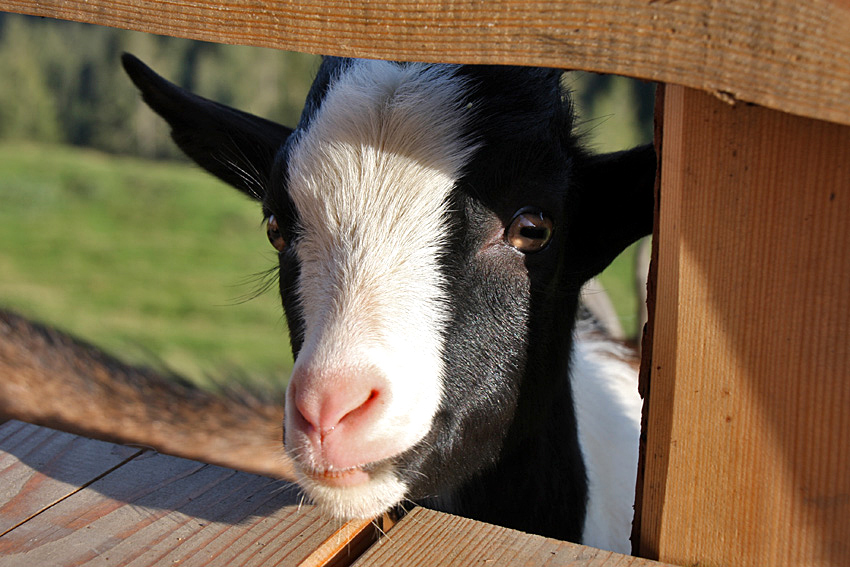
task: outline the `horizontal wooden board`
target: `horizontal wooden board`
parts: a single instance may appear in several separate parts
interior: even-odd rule
[[[0,10],[85,22],[216,42],[255,45],[314,53],[402,60],[540,65],[620,74],[707,90],[728,101],[738,99],[801,115],[850,125],[850,0],[601,0],[530,2],[522,0],[392,0],[354,3],[340,0],[307,0],[299,2],[275,2],[268,0],[233,0],[214,2],[135,0],[1,0]]]
[[[74,493],[129,459],[141,453],[140,449],[106,443],[16,421],[10,421],[0,425],[0,535],[6,532],[40,512]]]
[[[404,565],[408,567],[429,567],[437,565],[441,567],[467,567],[474,565],[524,567],[540,566],[601,567],[649,567],[662,565],[650,561],[524,533],[422,508],[415,508],[390,530],[387,536],[374,545],[355,563],[353,567],[373,567],[391,565]]]
[[[323,519],[313,507],[300,505],[301,498],[295,487],[279,481],[147,451],[117,446],[14,421],[0,428],[0,481],[8,481],[8,471],[29,467],[31,478],[40,479],[29,484],[16,500],[36,499],[43,490],[51,491],[51,474],[83,484],[0,535],[0,563],[5,567],[40,565],[85,566],[238,565],[289,565],[301,567],[338,567],[379,565],[444,566],[491,565],[601,567],[650,567],[658,563],[536,536],[416,507],[398,523],[388,514],[379,520],[342,522]],[[12,493],[20,483],[14,483],[5,492]],[[137,451],[124,455],[120,451]]]
[[[86,487],[59,499],[49,493],[50,505],[45,508],[41,491],[45,484],[73,477],[72,486],[95,474],[94,469],[112,466],[114,456],[86,448],[88,442],[97,448],[112,447],[119,451],[131,449],[26,425],[30,438],[28,442],[6,443],[0,459],[4,466],[0,478],[4,491],[13,492],[20,482],[6,486],[7,471],[28,468],[30,481],[24,484],[26,491],[6,499],[0,510],[5,517],[10,503],[27,510],[38,506],[41,511],[0,536],[0,554],[3,567],[43,565],[120,565],[145,566],[176,565],[297,565],[330,540],[344,554],[346,538],[352,538],[364,527],[362,522],[348,527],[321,517],[312,506],[302,506],[299,490],[285,482],[146,451],[130,459]],[[55,436],[72,438],[65,451],[56,451]],[[38,501],[33,507],[25,503],[28,499]],[[58,466],[62,459],[71,463],[67,466]],[[27,451],[15,449],[27,444]]]

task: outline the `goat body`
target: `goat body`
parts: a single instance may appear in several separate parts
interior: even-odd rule
[[[294,472],[280,445],[280,425],[283,415],[282,408],[259,397],[240,392],[229,395],[216,395],[196,388],[176,376],[164,376],[152,370],[127,365],[92,346],[57,330],[30,321],[12,312],[0,309],[0,423],[13,418],[108,441],[152,447],[161,452],[275,477],[294,478]]]
[[[620,360],[609,344],[575,329],[580,288],[629,244],[651,230],[655,156],[651,146],[609,155],[590,155],[573,134],[573,113],[556,70],[508,67],[435,65],[325,58],[294,130],[193,95],[161,78],[129,54],[123,64],[147,103],[171,125],[173,139],[199,165],[260,202],[279,261],[280,289],[296,361],[285,396],[284,443],[299,483],[319,507],[340,518],[373,516],[408,501],[539,534],[627,552],[635,482],[640,405],[633,369]]]

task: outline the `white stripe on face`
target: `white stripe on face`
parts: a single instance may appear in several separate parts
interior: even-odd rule
[[[345,469],[391,457],[415,445],[427,433],[440,401],[442,385],[442,338],[448,315],[439,258],[445,245],[447,198],[475,149],[464,135],[471,111],[465,106],[466,86],[451,68],[357,60],[333,81],[319,110],[293,144],[288,163],[288,192],[298,212],[300,227],[293,246],[301,265],[298,293],[305,321],[305,339],[287,396],[287,448],[305,470]],[[348,433],[340,429],[313,439],[295,424],[295,387],[303,404],[322,407],[330,392],[346,389],[367,374],[380,379],[380,402]],[[404,494],[366,485],[355,490],[357,503],[329,504],[338,515],[373,515],[381,512]],[[317,500],[327,500],[325,486],[311,492]],[[373,480],[376,486],[387,479],[384,468]],[[345,488],[338,489],[335,497],[344,500]]]

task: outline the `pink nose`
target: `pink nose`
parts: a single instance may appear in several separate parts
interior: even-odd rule
[[[288,415],[287,427],[292,427],[306,436],[321,465],[336,468],[347,468],[371,462],[373,449],[365,444],[366,433],[373,429],[386,403],[387,382],[380,373],[370,368],[339,369],[315,371],[301,368],[293,372],[288,391],[296,415]]]
[[[327,433],[335,429],[343,422],[351,422],[367,413],[379,396],[380,392],[376,385],[360,381],[339,381],[327,379],[317,384],[311,384],[306,387],[299,387],[298,380],[294,387],[296,408],[306,422],[316,430],[322,433]]]

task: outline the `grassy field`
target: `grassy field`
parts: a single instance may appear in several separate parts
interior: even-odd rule
[[[153,163],[67,147],[0,143],[0,304],[69,331],[130,362],[166,367],[199,382],[237,376],[244,379],[285,380],[293,363],[276,288],[249,300],[264,279],[256,277],[275,265],[275,257],[265,237],[258,206],[192,166],[169,163]],[[606,273],[603,280],[622,315],[627,332],[634,330],[635,308],[630,252]]]
[[[266,239],[258,206],[195,168],[186,165],[152,163],[64,147],[0,144],[0,304],[59,326],[131,362],[165,366],[196,380],[243,373],[251,377],[287,377],[292,361],[279,301],[273,290],[246,302],[261,282],[253,275],[267,271],[276,261]]]

